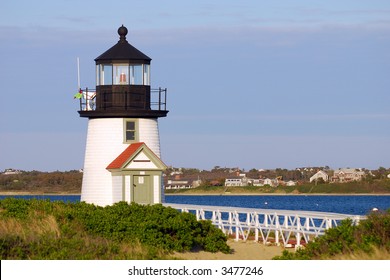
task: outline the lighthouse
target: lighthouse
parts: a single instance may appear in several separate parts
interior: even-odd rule
[[[166,88],[151,89],[151,58],[132,46],[126,39],[128,32],[127,28],[122,25],[118,30],[119,40],[115,45],[96,58],[96,89],[80,89],[81,94],[79,116],[88,119],[88,127],[84,163],[81,196],[81,201],[102,206],[110,205],[120,201],[134,202],[144,204],[162,203],[164,199],[162,174],[166,166],[161,159],[158,119],[167,116],[166,103],[167,92]]]

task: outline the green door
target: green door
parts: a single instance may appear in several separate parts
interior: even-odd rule
[[[152,204],[153,202],[153,187],[151,183],[150,176],[144,175],[134,175],[133,178],[133,201],[140,204]]]

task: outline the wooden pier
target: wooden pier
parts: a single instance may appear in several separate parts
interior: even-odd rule
[[[343,220],[347,219],[351,219],[354,224],[358,224],[360,220],[365,219],[365,216],[341,214],[324,212],[283,210],[244,208],[215,206],[163,203],[164,206],[173,208],[183,212],[189,212],[195,214],[198,220],[209,220],[227,235],[234,236],[235,240],[248,240],[252,239],[256,242],[261,241],[265,244],[273,243],[287,247],[295,246],[297,248],[319,236],[325,234],[326,230],[336,226]]]

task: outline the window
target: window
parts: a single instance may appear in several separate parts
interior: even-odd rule
[[[130,65],[125,63],[110,65],[112,64],[101,64],[97,65],[96,71],[97,81],[97,85],[150,85],[150,64],[136,64]]]
[[[100,69],[98,77],[98,85],[112,85],[112,65],[106,65],[102,64],[104,65],[99,65]]]
[[[135,122],[129,121],[127,121],[126,124],[126,141],[131,141],[135,140]]]
[[[130,84],[135,85],[142,85],[143,83],[143,69],[142,65],[130,65]]]
[[[124,121],[124,143],[138,142],[138,137],[137,133],[138,129],[138,124],[136,120],[132,119],[128,119]]]
[[[150,85],[150,65],[146,64],[144,66],[144,77],[143,84],[146,85]]]
[[[128,81],[129,75],[129,66],[125,64],[121,65],[114,65],[114,81],[116,85],[125,85],[129,84],[129,79]]]

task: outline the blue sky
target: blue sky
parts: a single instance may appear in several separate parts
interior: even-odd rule
[[[390,166],[390,2],[377,0],[323,1],[132,1],[0,1],[0,79],[1,83],[0,138],[0,170],[7,168],[48,171],[77,169],[83,167],[87,120],[78,116],[78,105],[73,96],[77,88],[76,58],[80,57],[82,87],[95,87],[95,66],[94,59],[118,41],[117,28],[123,23],[129,30],[128,39],[130,43],[152,58],[152,87],[168,87],[168,117],[159,120],[162,160],[168,165],[209,169],[215,166],[250,168],[292,168],[304,166],[361,167],[373,169]]]

